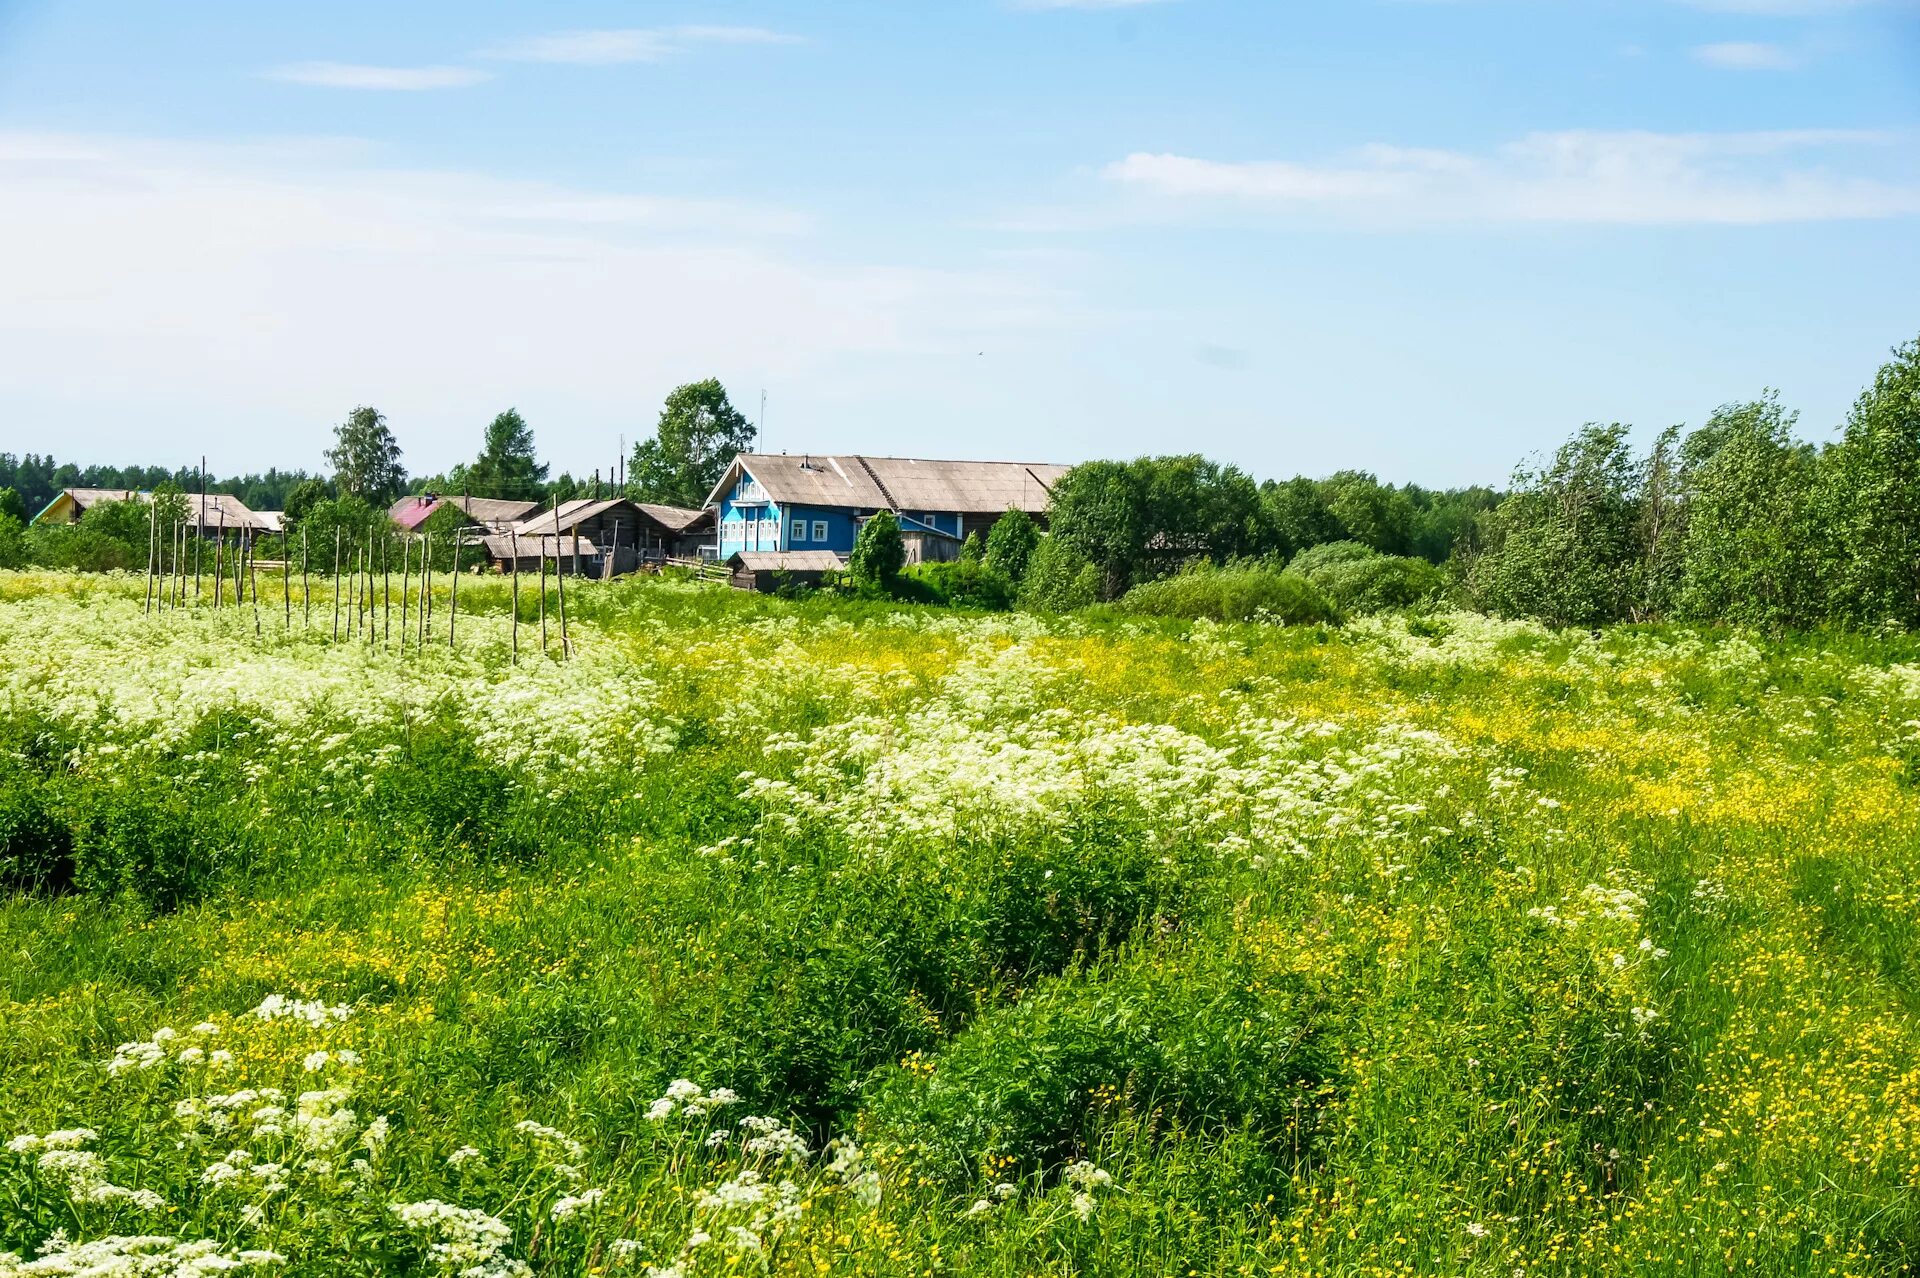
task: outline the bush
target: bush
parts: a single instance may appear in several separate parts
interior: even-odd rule
[[[1334,603],[1307,579],[1295,573],[1254,566],[1237,566],[1224,569],[1202,562],[1175,576],[1137,586],[1120,600],[1121,610],[1139,615],[1230,621],[1269,620],[1287,625],[1334,621],[1338,615]]]
[[[200,791],[159,773],[140,772],[127,776],[95,781],[75,789],[71,822],[73,882],[78,889],[104,899],[131,899],[159,911],[168,911],[204,895],[213,885],[232,826],[195,810]]]
[[[51,804],[46,779],[31,769],[10,761],[0,764],[0,887],[18,890],[62,890],[71,884],[73,875],[72,843],[69,831]]]
[[[1312,547],[1296,556],[1288,570],[1300,574],[1326,594],[1343,613],[1362,614],[1412,607],[1432,599],[1444,592],[1447,582],[1444,572],[1424,559],[1383,555],[1357,542],[1341,542]]]
[[[907,568],[897,580],[897,585],[905,588],[901,596],[941,605],[1003,611],[1012,605],[1013,589],[1007,579],[978,560],[961,559],[953,562],[917,564]]]
[[[1064,543],[1050,536],[1040,540],[1027,562],[1025,577],[1021,580],[1018,597],[1020,608],[1040,612],[1065,612],[1089,606],[1099,600],[1102,581],[1100,570]]]
[[[929,1074],[897,1073],[884,1084],[872,1111],[880,1129],[913,1151],[929,1175],[958,1189],[987,1174],[999,1179],[1052,1170],[1093,1148],[1102,1106],[1124,1097],[1138,1111],[1162,1109],[1189,1127],[1218,1132],[1249,1127],[1271,1140],[1276,1162],[1308,1144],[1299,1130],[1302,1094],[1325,1078],[1326,1066],[1303,1014],[1305,999],[1299,986],[1263,985],[1233,956],[1141,956],[1108,973],[1079,972],[1047,980],[1013,1005],[985,1015],[948,1043]],[[1292,1168],[1270,1168],[1269,1185],[1249,1184],[1248,1194],[1258,1195]]]

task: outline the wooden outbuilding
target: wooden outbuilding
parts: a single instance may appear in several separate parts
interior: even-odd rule
[[[737,588],[771,594],[785,587],[818,587],[826,572],[843,570],[846,562],[835,552],[822,550],[804,551],[735,552],[726,562],[731,574],[731,582]]]

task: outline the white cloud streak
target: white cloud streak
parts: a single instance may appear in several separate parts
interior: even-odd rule
[[[1768,71],[1791,70],[1800,64],[1796,56],[1780,46],[1766,43],[1737,41],[1714,43],[1698,46],[1692,51],[1695,59],[1706,65],[1722,69],[1748,71]]]
[[[192,438],[174,449],[293,463],[317,461],[330,422],[356,402],[373,402],[407,426],[408,463],[421,470],[446,465],[471,448],[473,428],[506,402],[537,409],[543,445],[555,456],[596,455],[616,431],[648,420],[647,402],[688,376],[745,369],[792,387],[812,379],[853,393],[860,383],[847,372],[949,349],[1021,342],[1059,327],[1066,302],[1023,269],[959,271],[856,262],[817,242],[811,219],[788,210],[658,194],[567,188],[478,173],[411,171],[377,165],[365,145],[326,140],[232,146],[0,130],[0,241],[34,246],[0,273],[0,398],[85,426],[84,445],[106,452]]]
[[[667,27],[558,31],[489,49],[482,55],[500,60],[579,65],[614,65],[656,62],[681,54],[698,45],[778,45],[802,43],[799,37],[759,27],[711,25],[687,25]]]
[[[318,61],[310,61],[272,68],[262,74],[267,78],[309,86],[355,90],[392,91],[420,91],[466,87],[480,83],[492,77],[483,70],[454,66],[397,67]]]
[[[1389,228],[1417,225],[1481,225],[1511,223],[1664,224],[1749,224],[1898,217],[1920,213],[1920,175],[1893,178],[1837,168],[1838,163],[1893,140],[1885,135],[1851,131],[1803,130],[1718,134],[1571,131],[1536,133],[1484,153],[1373,145],[1329,164],[1277,160],[1225,162],[1171,154],[1135,153],[1106,167],[1104,177],[1141,201],[1128,210],[1135,217],[1257,216],[1262,220]]]

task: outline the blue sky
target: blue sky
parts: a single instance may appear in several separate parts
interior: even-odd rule
[[[1810,438],[1826,438],[1889,348],[1920,333],[1920,12],[1910,0],[1079,0],[610,1],[602,3],[0,3],[0,448],[91,460],[185,461],[206,452],[217,470],[317,465],[334,423],[360,402],[386,411],[414,471],[435,471],[475,451],[486,418],[517,405],[556,464],[590,472],[650,427],[674,384],[715,374],[754,416],[764,389],[769,448],[1059,460],[1197,449],[1268,476],[1365,467],[1397,482],[1492,483],[1587,420],[1628,420],[1646,433],[1777,386]]]

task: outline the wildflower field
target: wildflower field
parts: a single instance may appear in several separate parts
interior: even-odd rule
[[[504,589],[463,583],[457,648],[347,626],[340,639],[279,606],[144,612],[140,579],[0,573],[0,1275],[249,1273],[298,1275],[1207,1274],[1250,1275],[1913,1274],[1920,1257],[1920,644],[1904,638],[1638,630],[1560,633],[1463,614],[1299,628],[951,612],[762,597],[658,581],[568,587],[573,660],[542,656],[526,599],[515,665]]]

